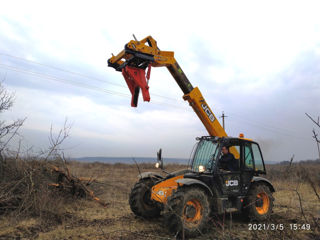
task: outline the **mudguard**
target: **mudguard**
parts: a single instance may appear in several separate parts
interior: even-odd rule
[[[142,179],[149,178],[153,178],[162,179],[164,178],[160,175],[154,172],[144,172],[140,174],[139,173],[138,178]]]
[[[179,184],[188,185],[186,186],[196,185],[200,186],[207,190],[208,193],[212,196],[214,196],[212,190],[204,183],[203,182],[196,179],[188,178],[181,178],[183,179],[179,179],[175,181]]]
[[[186,173],[192,172],[192,170],[188,169],[181,169],[183,170],[179,170],[172,172],[169,174],[168,175],[166,178],[177,177],[175,176],[184,175]]]
[[[252,183],[256,182],[259,183],[263,182],[264,183],[269,187],[271,192],[275,192],[275,190],[273,186],[270,181],[265,178],[261,177],[256,177],[256,176],[252,178]]]

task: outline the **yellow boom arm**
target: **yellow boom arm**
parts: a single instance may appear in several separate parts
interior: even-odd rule
[[[143,80],[135,85],[134,75],[138,75],[139,70],[144,71],[148,66],[157,67],[161,67],[165,66],[169,71],[183,92],[183,99],[189,102],[190,105],[204,125],[210,136],[225,137],[227,136],[227,134],[206,102],[198,87],[193,87],[174,57],[174,52],[170,51],[162,51],[158,48],[157,43],[150,35],[140,41],[132,40],[125,45],[125,49],[115,56],[112,56],[108,61],[108,65],[123,73],[126,79],[128,85],[133,94],[139,91],[139,86],[143,92],[148,90],[148,86],[143,84]],[[134,70],[131,77],[126,74],[126,67]],[[134,107],[138,103],[136,98],[135,102]]]

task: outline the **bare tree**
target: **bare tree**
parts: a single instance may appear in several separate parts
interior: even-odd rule
[[[47,151],[43,152],[44,155],[46,155],[44,159],[44,160],[48,160],[51,157],[59,158],[62,153],[63,155],[63,150],[61,147],[62,143],[69,137],[69,135],[72,125],[68,124],[68,120],[66,118],[62,129],[60,129],[60,130],[56,136],[54,136],[53,129],[52,125],[51,124],[49,140],[50,145]]]
[[[9,143],[18,133],[19,128],[22,126],[26,118],[22,119],[18,119],[10,123],[9,123],[4,120],[0,120],[0,161],[3,161],[3,153]],[[0,82],[0,114],[8,110],[13,106],[14,98],[14,94],[10,92],[4,87],[2,82]]]
[[[319,159],[320,161],[320,140],[317,133],[316,132],[314,128],[313,131],[313,137],[317,145]],[[320,120],[319,115],[316,121],[314,118],[313,118],[307,113],[305,113],[310,120],[318,127],[320,128]]]
[[[320,196],[317,191],[316,183],[313,181],[309,175],[307,175],[307,180],[312,188],[318,199],[320,202]],[[314,140],[315,140],[317,146],[318,152],[319,162],[320,160],[320,140],[318,136],[318,132],[317,134],[314,128],[312,131]],[[310,114],[305,113],[310,120],[318,127],[320,128],[320,118],[318,115],[317,120],[316,120],[309,115]]]

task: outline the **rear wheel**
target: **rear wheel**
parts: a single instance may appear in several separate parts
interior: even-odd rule
[[[255,185],[249,192],[245,202],[246,202],[244,209],[247,216],[250,220],[254,220],[259,221],[265,220],[269,218],[272,212],[273,205],[273,201],[274,199],[270,190],[267,186],[263,184],[258,184],[260,185]]]
[[[207,195],[205,192],[198,188],[187,188],[185,189],[180,189],[170,196],[165,207],[165,214],[164,212],[165,223],[170,231],[175,233],[184,234],[186,236],[192,237],[198,235],[203,232],[206,228],[209,220],[210,210],[210,206]]]
[[[158,217],[160,214],[160,208],[157,207],[151,200],[151,189],[154,184],[152,180],[150,179],[141,179],[140,181],[136,183],[130,194],[129,198],[129,202],[131,210],[132,210],[135,215],[140,216],[147,218],[151,218]]]

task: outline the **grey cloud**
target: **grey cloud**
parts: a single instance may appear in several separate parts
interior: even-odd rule
[[[193,84],[198,85],[218,117],[219,113],[215,108],[217,101],[230,118],[226,118],[228,133],[236,137],[240,132],[244,132],[248,137],[255,139],[261,143],[266,160],[271,161],[278,161],[287,160],[294,152],[297,159],[316,158],[315,146],[311,137],[312,125],[304,115],[304,111],[316,115],[320,115],[319,100],[320,56],[311,50],[303,53],[297,57],[296,61],[281,72],[271,76],[260,76],[255,79],[250,75],[233,66],[229,66],[221,56],[217,56],[214,51],[210,49],[211,45],[198,37],[190,41],[191,46],[189,50],[194,51],[195,59],[186,60],[181,56],[177,56],[179,62]],[[122,143],[98,139],[85,139],[75,136],[70,139],[70,146],[76,146],[72,149],[68,150],[71,156],[107,156],[134,155],[153,156],[156,146],[162,147],[173,157],[185,157],[189,155],[196,135],[205,135],[206,133],[200,121],[194,116],[191,120],[187,119],[192,123],[188,129],[178,129],[186,132],[183,139],[177,135],[179,131],[172,133],[172,137],[164,142],[157,134],[152,142],[131,145],[126,143],[126,138]],[[13,55],[25,57],[31,55],[38,61],[46,64],[65,68],[97,78],[121,84],[126,86],[120,72],[115,79],[113,69],[107,69],[107,57],[106,53],[105,69],[93,69],[88,65],[75,59],[71,61],[53,58],[40,51],[37,47],[36,41],[20,23],[7,19],[3,19],[11,25],[14,32],[22,38],[22,43],[8,38],[5,33],[0,33],[1,43],[1,51],[7,52]],[[23,87],[48,93],[65,95],[86,96],[98,104],[113,106],[126,106],[128,111],[135,111],[130,108],[130,97],[126,98],[119,97],[63,84],[1,69],[2,77],[7,72],[7,79],[4,83],[13,88]],[[0,62],[32,71],[53,75],[59,78],[75,80],[102,88],[109,88],[129,94],[129,90],[112,87],[106,83],[94,81],[78,76],[6,57],[0,55]],[[26,129],[22,132],[29,143],[36,146],[42,146],[47,137],[47,132]],[[214,76],[207,73],[212,66],[219,68],[229,68],[234,72],[234,76],[227,83],[221,82]],[[138,109],[137,114],[159,109],[168,109],[167,105],[155,104],[151,102]],[[188,74],[188,69],[184,69],[184,64],[190,61],[194,61],[200,64],[197,72]],[[145,129],[156,128],[164,132],[170,123],[170,119],[161,126],[154,126],[152,122],[147,126],[138,126]],[[50,115],[54,113],[49,108],[46,112],[36,114]],[[141,138],[146,137],[152,131],[145,131],[146,135],[140,134]],[[89,130],[93,131],[94,126]],[[168,74],[168,78],[172,77]]]

